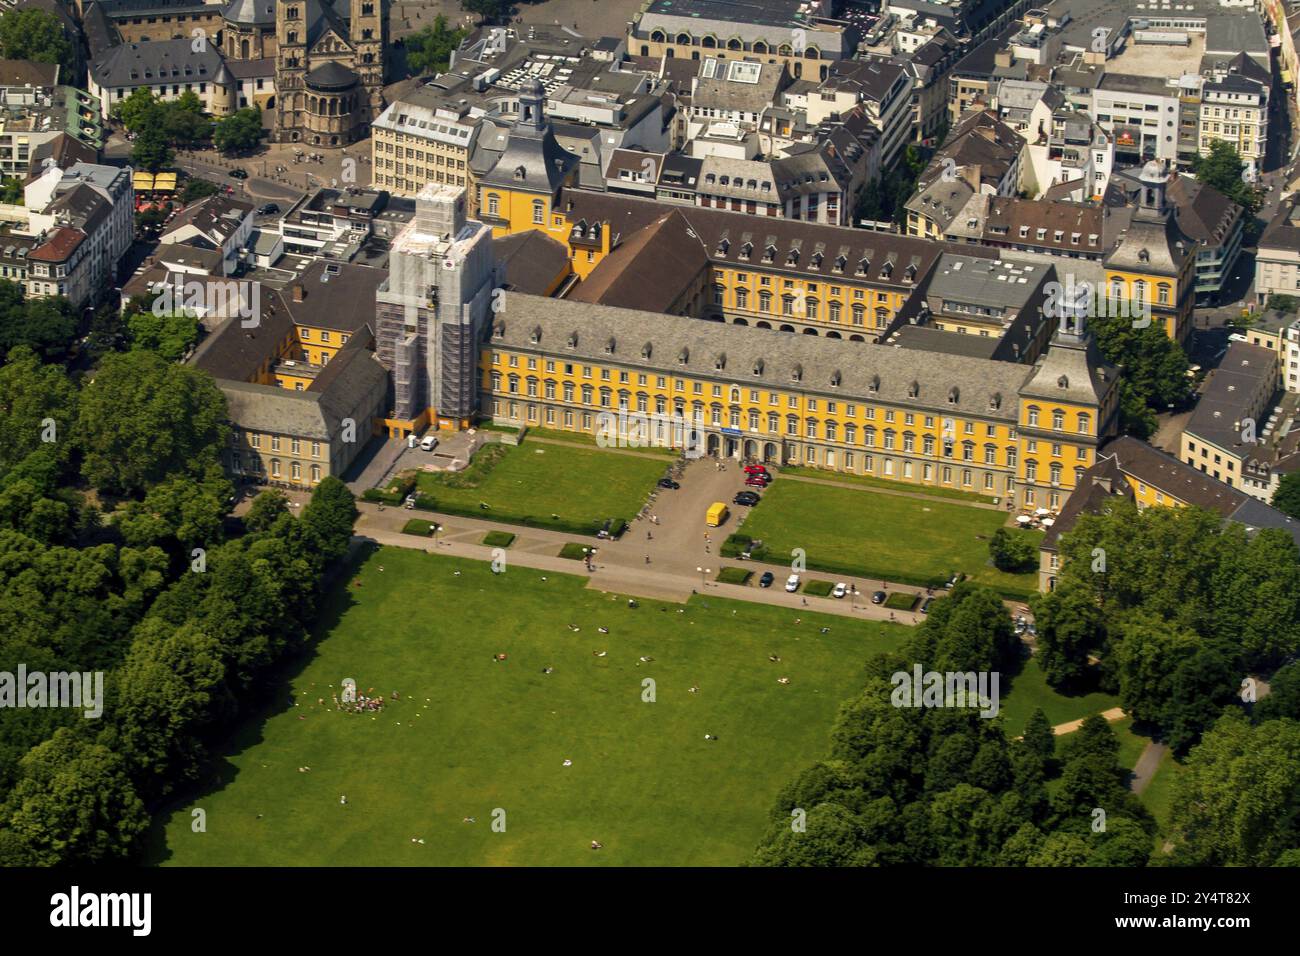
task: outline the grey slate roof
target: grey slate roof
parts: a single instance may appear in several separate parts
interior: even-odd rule
[[[768,331],[694,319],[535,296],[513,295],[496,319],[489,345],[623,365],[629,367],[779,388],[791,388],[832,398],[893,404],[941,414],[959,414],[1008,421],[1017,420],[1017,394],[1029,371],[1020,365],[864,343],[851,343],[814,336]]]
[[[275,22],[275,0],[233,0],[223,9],[222,16],[226,21],[243,25],[274,26]]]
[[[192,50],[192,39],[185,38],[177,40],[125,43],[113,47],[90,64],[90,74],[101,87],[126,88],[176,82],[224,82],[224,66],[220,53],[209,43],[201,53]]]

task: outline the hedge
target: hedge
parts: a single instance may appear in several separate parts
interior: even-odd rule
[[[904,592],[894,592],[889,595],[883,604],[887,608],[897,610],[910,611],[914,609],[918,601],[917,595]]]
[[[722,583],[742,585],[746,584],[752,575],[751,571],[742,568],[734,567],[725,567],[720,570],[717,575],[715,580]]]
[[[604,524],[603,520],[588,522],[573,521],[553,518],[549,515],[541,517],[488,508],[439,503],[433,496],[417,495],[414,505],[417,509],[508,524],[525,526],[594,537]],[[611,527],[611,536],[616,538],[625,532],[628,526],[628,520],[616,517]]]
[[[512,533],[501,531],[491,531],[485,535],[482,541],[483,545],[491,547],[509,547],[517,537]]]
[[[431,534],[434,527],[436,527],[436,523],[425,519],[411,519],[406,522],[401,533],[427,537]]]
[[[829,596],[834,587],[834,583],[824,580],[816,579],[807,582],[803,589],[805,594],[813,596],[822,597]]]
[[[768,552],[767,545],[761,545],[756,550],[752,548],[753,538],[743,533],[738,532],[730,535],[724,542],[720,550],[720,557],[737,558],[747,552],[753,560],[760,561],[764,560]]]
[[[562,547],[559,553],[559,557],[576,560],[582,560],[586,557],[585,550],[591,546],[585,546],[579,543],[569,542]]]

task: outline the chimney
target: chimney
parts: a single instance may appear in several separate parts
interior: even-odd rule
[[[294,302],[299,303],[303,302],[306,296],[304,286],[300,283],[294,283],[292,286],[292,298]]]

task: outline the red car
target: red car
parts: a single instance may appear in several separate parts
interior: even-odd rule
[[[753,486],[765,488],[771,479],[765,475],[751,474],[746,477],[745,484],[749,486]]]
[[[767,475],[768,473],[764,465],[754,464],[745,466],[743,470],[746,474],[753,475]]]

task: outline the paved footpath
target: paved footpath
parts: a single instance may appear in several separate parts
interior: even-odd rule
[[[507,564],[539,570],[588,576],[591,589],[645,598],[683,602],[696,593],[842,616],[888,621],[893,613],[898,624],[920,624],[921,615],[892,612],[861,597],[857,601],[806,596],[784,592],[780,576],[771,588],[725,584],[711,580],[719,566],[715,558],[709,566],[710,574],[700,574],[690,567],[694,559],[646,567],[636,562],[639,549],[616,549],[618,542],[607,542],[541,529],[523,528],[496,522],[385,506],[381,512],[375,503],[357,502],[360,515],[353,532],[357,538],[389,546],[412,548],[449,556],[491,562],[494,550],[480,543],[487,532],[506,530],[518,535],[505,554]],[[576,540],[590,543],[597,548],[593,571],[587,571],[581,561],[558,557],[561,545]],[[442,526],[435,538],[429,539],[402,533],[400,529],[414,516],[436,521]],[[726,563],[751,567],[756,576],[766,569],[783,576],[789,569],[752,562],[730,562]],[[890,590],[907,590],[916,593],[917,589],[891,585]],[[637,533],[629,530],[624,539]]]
[[[1137,794],[1141,794],[1150,784],[1158,768],[1163,757],[1169,748],[1166,744],[1155,741],[1149,741],[1135,765],[1129,784],[1131,790]]]

